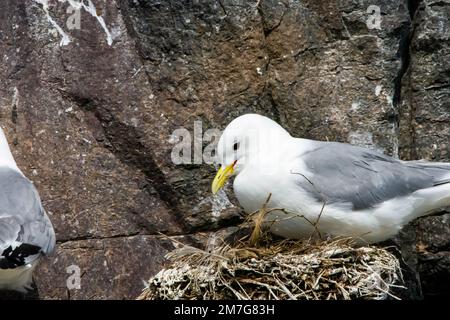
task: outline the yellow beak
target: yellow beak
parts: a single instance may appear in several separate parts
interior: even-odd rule
[[[224,168],[222,166],[217,173],[213,181],[212,186],[212,193],[215,194],[222,188],[228,179],[233,173],[234,171],[234,167],[235,163],[234,163]]]

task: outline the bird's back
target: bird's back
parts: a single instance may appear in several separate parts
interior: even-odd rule
[[[320,201],[324,196],[328,202],[350,202],[356,210],[369,208],[393,198],[407,195],[419,190],[429,188],[450,182],[450,164],[446,163],[412,162],[401,161],[372,150],[342,143],[328,142],[316,142],[314,148],[306,152],[301,157],[307,168],[312,174],[311,181],[314,186],[308,182],[302,181],[302,185]]]

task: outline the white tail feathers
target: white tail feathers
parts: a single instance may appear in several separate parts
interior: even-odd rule
[[[415,208],[414,213],[414,218],[422,216],[426,216],[446,207],[450,207],[450,183],[446,183],[441,185],[417,191],[416,194],[420,202],[420,204]]]

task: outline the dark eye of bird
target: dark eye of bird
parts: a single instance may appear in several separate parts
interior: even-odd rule
[[[239,146],[239,144],[237,141],[235,144],[234,142],[233,149],[234,151],[238,150]]]

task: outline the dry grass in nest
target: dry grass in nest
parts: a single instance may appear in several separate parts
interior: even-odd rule
[[[400,264],[396,257],[385,249],[374,246],[355,246],[353,240],[348,238],[322,241],[301,241],[275,240],[266,232],[267,226],[263,221],[268,211],[264,207],[253,217],[254,229],[249,238],[232,246],[225,243],[209,251],[178,243],[179,247],[167,255],[170,265],[149,280],[148,285],[138,299],[334,299],[385,299],[390,296],[396,298],[390,292],[401,280]]]
[[[389,291],[401,278],[399,262],[393,255],[384,249],[370,246],[355,248],[349,239],[338,239],[331,241],[324,241],[317,244],[294,241],[279,241],[268,246],[250,247],[242,244],[236,247],[223,245],[210,252],[186,245],[171,252],[167,257],[171,262],[170,268],[162,270],[149,281],[148,285],[138,299],[358,299],[385,299],[390,295]]]

